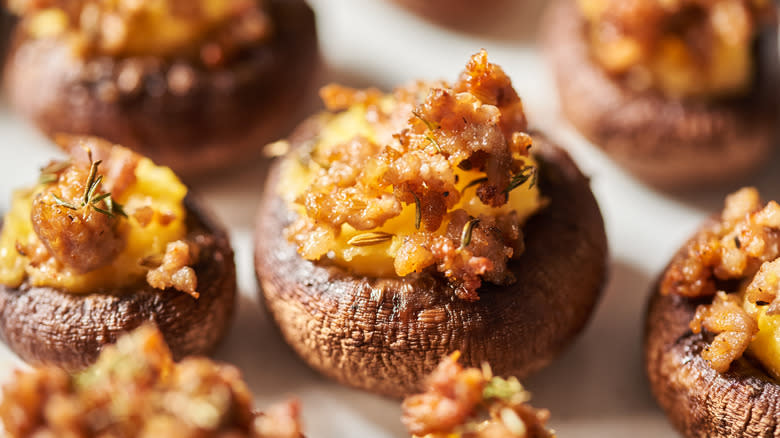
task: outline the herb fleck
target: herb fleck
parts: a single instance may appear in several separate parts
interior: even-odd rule
[[[415,227],[418,231],[420,228],[422,215],[421,210],[421,205],[419,197],[414,193],[412,193],[414,197],[416,210],[415,211]]]
[[[442,153],[442,149],[438,143],[433,137],[433,132],[437,129],[439,129],[439,126],[422,117],[416,110],[413,110],[412,113],[414,116],[425,124],[429,132],[425,137],[435,147],[439,153]]]
[[[522,403],[528,401],[529,396],[517,378],[513,377],[506,379],[499,377],[492,377],[483,390],[483,398],[488,399],[497,399],[512,403]]]
[[[537,167],[528,165],[523,167],[520,172],[512,177],[508,186],[505,191],[507,194],[516,188],[521,186],[525,183],[530,180],[528,187],[529,190],[534,187],[537,183],[538,176]]]
[[[68,168],[71,164],[71,162],[66,160],[67,161],[55,161],[51,163],[47,166],[41,169],[41,172],[38,183],[42,185],[46,185],[52,183],[57,182],[59,178],[59,173]]]
[[[386,242],[390,240],[394,237],[394,234],[380,231],[375,231],[373,232],[369,232],[363,233],[356,235],[349,239],[347,243],[350,245],[358,247],[371,246],[379,244]]]
[[[489,179],[486,177],[481,177],[483,178],[478,178],[470,182],[465,186],[464,186],[462,190],[464,191],[469,188],[477,185],[487,181]]]
[[[472,218],[464,225],[461,236],[461,244],[460,249],[465,249],[471,242],[473,229],[480,223],[479,219]]]
[[[118,215],[128,217],[120,204],[113,200],[111,193],[107,193],[96,195],[97,190],[103,180],[103,176],[98,174],[98,169],[102,161],[92,161],[92,154],[90,150],[87,151],[90,162],[90,170],[87,178],[83,195],[81,205],[77,206],[72,203],[65,200],[52,192],[52,196],[56,204],[72,210],[79,210],[80,208],[91,207],[96,211],[111,217]],[[97,206],[102,200],[105,203],[106,209]]]

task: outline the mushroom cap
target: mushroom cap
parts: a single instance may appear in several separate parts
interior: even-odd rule
[[[202,172],[222,169],[226,166],[261,158],[262,148],[257,147],[283,135],[304,117],[308,109],[302,102],[313,92],[320,64],[313,11],[302,1],[271,0],[268,4],[275,32],[271,40],[260,44],[220,68],[208,69],[187,59],[168,60],[152,57],[132,57],[124,59],[101,57],[87,60],[73,56],[68,45],[57,39],[25,40],[19,30],[6,66],[4,84],[10,103],[51,137],[61,133],[90,135],[102,137],[130,148],[160,164],[165,164],[187,180],[202,176]],[[137,76],[137,87],[127,92],[121,91],[121,75],[125,70]],[[177,71],[190,79],[191,87],[177,90],[170,86],[172,73]]]
[[[714,336],[705,332],[695,334],[688,328],[698,305],[708,303],[709,299],[693,299],[672,295],[662,295],[659,288],[660,279],[652,289],[645,318],[644,342],[644,361],[653,394],[675,427],[686,437],[772,437],[780,434],[780,385],[771,377],[752,358],[742,357],[734,362],[726,373],[717,373],[701,355],[701,351],[710,344]],[[680,257],[687,244],[675,256]]]
[[[176,360],[189,355],[210,353],[226,333],[232,317],[236,291],[236,277],[233,253],[226,231],[201,205],[192,195],[186,197],[188,239],[202,243],[206,255],[193,268],[197,274],[199,299],[173,289],[157,290],[145,283],[131,289],[85,294],[75,294],[48,287],[36,287],[25,284],[16,289],[0,285],[0,335],[7,345],[23,359],[32,364],[53,364],[71,371],[78,371],[94,363],[104,345],[114,343],[118,337],[145,323],[154,323],[162,333]]]
[[[548,364],[584,327],[600,295],[606,274],[607,243],[601,214],[586,180],[565,151],[535,135],[535,155],[541,164],[540,191],[551,203],[528,220],[524,227],[526,252],[509,263],[517,282],[505,287],[486,283],[478,290],[480,300],[471,302],[454,298],[445,279],[430,273],[388,278],[376,278],[354,275],[340,267],[302,259],[282,231],[296,217],[278,195],[280,174],[279,162],[272,167],[259,210],[256,230],[255,267],[265,304],[287,341],[306,363],[323,374],[344,384],[385,395],[399,397],[420,391],[423,377],[431,373],[444,355],[460,349],[464,366],[477,367],[487,361],[497,375],[512,375],[522,378]],[[318,133],[320,121],[313,117],[303,124],[291,138],[292,148],[299,146]]]
[[[501,17],[501,11],[512,4],[514,0],[484,0],[480,1],[468,0],[393,0],[394,2],[415,13],[431,21],[445,25],[470,28],[489,26],[495,22],[496,18]]]
[[[9,43],[11,38],[12,32],[16,25],[18,20],[5,6],[0,7],[0,61],[4,62],[6,56]]]
[[[758,166],[767,157],[776,137],[776,123],[778,115],[776,76],[777,72],[776,36],[761,39],[760,50],[756,50],[757,72],[751,93],[744,97],[712,101],[678,100],[668,99],[655,90],[640,92],[632,90],[606,73],[590,56],[588,40],[585,34],[586,24],[574,1],[558,0],[550,7],[543,24],[542,44],[555,75],[562,111],[574,126],[593,143],[603,149],[619,164],[649,184],[664,188],[675,188],[728,182],[739,178]]]

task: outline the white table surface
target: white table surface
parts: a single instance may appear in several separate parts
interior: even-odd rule
[[[550,366],[525,382],[534,395],[534,405],[552,410],[551,424],[562,437],[656,437],[676,435],[650,395],[641,364],[640,344],[644,302],[651,283],[679,245],[708,213],[720,208],[723,196],[740,185],[688,193],[661,193],[632,179],[572,129],[559,113],[553,81],[534,44],[544,0],[520,0],[487,30],[458,31],[434,25],[382,0],[311,0],[317,14],[321,47],[328,66],[325,80],[358,87],[374,85],[384,89],[417,78],[440,78],[454,80],[471,54],[486,47],[492,61],[501,65],[511,77],[525,104],[530,122],[566,147],[588,176],[603,213],[610,244],[609,280],[603,298],[584,334]],[[281,340],[258,301],[252,261],[252,224],[265,173],[262,165],[193,186],[229,226],[236,253],[240,299],[236,322],[215,357],[241,367],[260,407],[293,394],[303,401],[305,427],[310,438],[405,437],[398,402],[340,386],[325,379],[306,367]],[[7,210],[12,188],[34,182],[40,166],[59,153],[38,133],[0,104],[0,212]],[[780,194],[780,175],[771,171],[779,165],[777,157],[741,185],[756,185],[768,200]],[[0,377],[22,362],[0,345]]]

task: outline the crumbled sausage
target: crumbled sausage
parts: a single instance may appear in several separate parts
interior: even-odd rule
[[[34,231],[53,257],[63,265],[78,273],[84,273],[107,265],[117,256],[124,246],[125,242],[119,227],[120,216],[105,213],[109,208],[105,199],[95,203],[86,202],[87,190],[86,185],[90,169],[76,163],[58,173],[57,181],[49,184],[34,198],[31,213],[31,219]],[[94,192],[96,196],[106,193],[101,183],[96,183]]]
[[[744,188],[728,197],[721,221],[698,233],[692,242],[672,261],[662,281],[661,291],[665,294],[672,293],[688,297],[711,296],[716,292],[716,280],[730,280],[750,277],[758,271],[762,263],[776,259],[780,254],[780,205],[772,201],[762,208],[755,188]]]
[[[81,374],[72,377],[58,368],[45,367],[30,371],[17,371],[12,379],[3,387],[0,405],[0,420],[10,438],[69,437],[106,437],[143,438],[150,437],[193,438],[302,438],[298,403],[293,401],[273,407],[263,414],[253,413],[252,397],[238,370],[233,366],[215,363],[205,358],[187,358],[175,364],[159,332],[148,325],[120,339],[116,345],[107,347],[94,365]]]
[[[464,210],[458,210],[452,213],[445,236],[434,240],[431,250],[437,262],[437,269],[449,278],[457,296],[463,299],[477,299],[476,292],[483,278],[496,284],[511,283],[515,277],[507,268],[505,261],[513,256],[513,247],[505,245],[505,241],[515,241],[520,239],[519,228],[517,221],[511,221],[511,213],[504,218],[510,223],[500,227],[495,217],[481,215],[471,232],[471,238],[467,245],[463,241],[463,229],[471,219]],[[508,237],[506,233],[513,234]]]
[[[300,403],[296,400],[291,400],[284,403],[279,403],[271,406],[264,412],[257,414],[254,423],[254,438],[299,438],[303,437],[303,433],[300,415]]]
[[[394,91],[392,110],[382,103],[384,96],[374,89],[353,90],[338,86],[328,86],[321,92],[328,107],[338,111],[362,104],[367,110],[366,121],[374,131],[374,136],[358,135],[324,150],[303,148],[296,159],[317,164],[312,184],[295,200],[306,212],[285,230],[287,238],[296,244],[301,256],[314,261],[328,253],[344,224],[361,231],[373,230],[401,214],[404,206],[415,205],[417,213],[417,233],[400,236],[400,247],[394,259],[394,269],[399,276],[432,267],[449,279],[456,296],[469,300],[479,299],[476,291],[484,280],[503,285],[514,280],[507,261],[523,252],[521,225],[525,219],[512,212],[470,218],[465,211],[456,208],[465,190],[474,190],[482,203],[493,208],[507,204],[509,192],[535,176],[536,168],[527,164],[528,151],[532,144],[521,102],[508,77],[501,68],[488,62],[486,52],[482,51],[471,58],[464,72],[454,85],[417,83]],[[481,172],[484,177],[472,182],[457,180],[457,168]],[[478,220],[471,233],[471,244],[462,244],[463,227],[472,220]]]
[[[146,280],[148,284],[155,288],[160,289],[172,288],[188,294],[197,299],[200,295],[197,291],[197,277],[195,271],[191,266],[194,260],[191,254],[190,247],[186,242],[180,241],[176,241],[167,244],[166,251],[164,255],[160,266],[147,272]]]
[[[467,422],[472,416],[478,405],[482,400],[482,394],[486,382],[481,371],[477,369],[470,369],[464,370],[457,362],[456,358],[448,357],[443,360],[436,369],[426,380],[426,392],[406,398],[403,402],[403,421],[410,433],[417,435],[424,435],[434,433],[446,433]]]
[[[554,436],[553,432],[546,428],[545,424],[549,418],[549,411],[535,409],[526,403],[530,397],[515,378],[505,379],[493,377],[487,365],[482,370],[474,368],[465,369],[457,362],[458,352],[443,359],[435,371],[425,381],[425,392],[407,397],[402,404],[402,421],[412,435],[434,438],[456,436],[467,438],[549,438]]]
[[[744,188],[726,197],[725,207],[719,221],[700,231],[681,253],[673,259],[662,280],[660,292],[694,298],[713,296],[713,303],[699,306],[690,326],[696,334],[704,329],[717,335],[711,344],[702,354],[716,371],[722,372],[728,369],[731,363],[743,354],[758,331],[757,312],[749,313],[742,304],[742,294],[729,292],[744,292],[744,298],[748,303],[767,307],[767,314],[777,314],[780,310],[780,303],[777,299],[780,276],[780,207],[774,200],[763,206],[756,188]],[[737,280],[743,285],[745,291],[723,291],[717,286],[727,280]]]
[[[767,311],[767,315],[777,315],[780,311],[780,300],[778,300],[778,292],[780,288],[780,258],[773,261],[762,264],[761,267],[745,290],[745,296],[748,302],[762,304],[762,305],[769,304]]]
[[[703,328],[716,335],[712,343],[701,353],[702,357],[709,362],[713,369],[719,372],[725,372],[733,361],[742,356],[758,330],[757,322],[744,310],[737,296],[719,291],[711,304],[699,306],[693,319],[689,325],[694,333],[700,333]]]

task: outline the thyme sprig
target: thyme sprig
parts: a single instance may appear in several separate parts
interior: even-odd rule
[[[427,133],[426,138],[430,143],[434,145],[434,146],[437,150],[438,153],[442,153],[443,152],[441,147],[437,141],[433,138],[431,134],[428,134]]]
[[[118,215],[128,217],[121,204],[113,200],[111,193],[107,193],[96,195],[98,188],[103,180],[103,176],[98,174],[98,169],[103,160],[93,161],[91,151],[87,151],[90,162],[90,170],[86,182],[81,204],[77,206],[70,202],[66,201],[52,192],[52,195],[56,204],[72,210],[78,210],[89,206],[98,212],[111,217]],[[102,200],[105,203],[106,209],[97,206]]]
[[[420,229],[422,216],[421,207],[421,203],[419,197],[414,193],[412,193],[414,197],[416,210],[415,211],[415,227],[418,231]]]
[[[462,191],[464,191],[469,188],[477,185],[487,181],[489,179],[486,177],[482,177],[473,180],[463,187]]]
[[[38,183],[42,185],[45,185],[59,181],[59,173],[68,168],[72,163],[68,160],[64,161],[55,161],[43,168],[41,170]]]
[[[509,184],[503,192],[507,194],[513,190],[521,186],[530,180],[528,187],[529,190],[537,184],[538,180],[538,170],[536,166],[528,165],[522,168],[518,174],[512,176]],[[473,186],[475,186],[488,181],[488,177],[482,177],[473,180],[464,186],[462,190],[465,190]]]
[[[435,124],[426,119],[415,110],[413,110],[412,113],[414,116],[425,124],[429,132],[424,137],[436,148],[439,153],[443,152],[441,147],[438,143],[433,136],[433,132],[439,128]]]
[[[371,246],[386,242],[390,240],[394,237],[394,234],[380,231],[369,232],[363,233],[356,235],[349,239],[347,243],[350,245],[358,247]]]
[[[507,194],[516,188],[521,186],[525,183],[530,180],[528,187],[529,190],[534,187],[537,183],[538,179],[538,172],[536,166],[527,165],[522,168],[520,172],[512,177],[508,186],[505,190]]]
[[[413,110],[412,113],[413,115],[425,124],[428,129],[428,130],[433,131],[439,128],[437,125],[424,118],[417,110]]]
[[[476,218],[471,218],[464,226],[461,235],[461,242],[460,249],[462,250],[466,248],[471,242],[472,238],[473,229],[479,224],[480,220]]]

